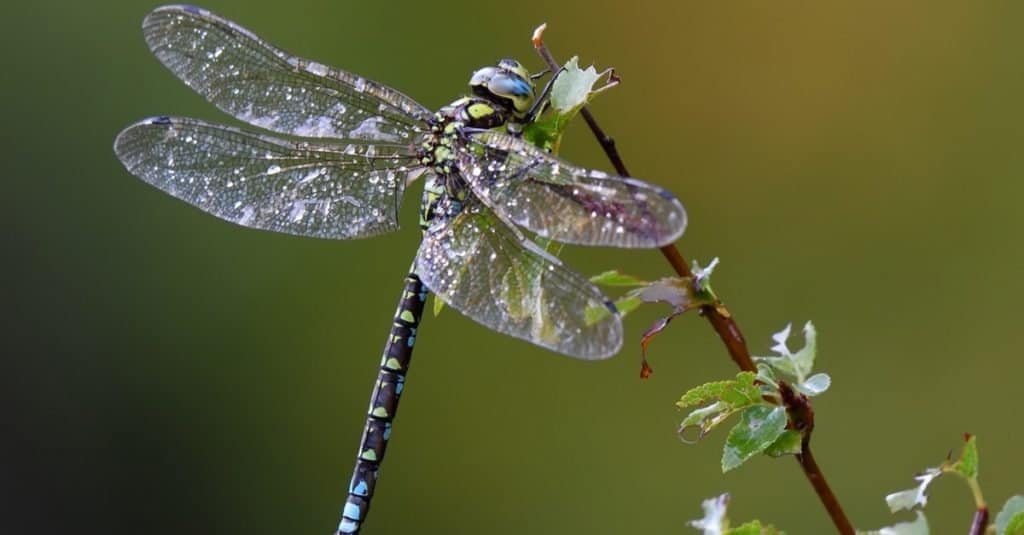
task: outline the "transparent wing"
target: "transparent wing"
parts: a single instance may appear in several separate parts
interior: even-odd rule
[[[544,237],[567,243],[630,248],[659,247],[675,241],[685,229],[687,221],[686,212],[677,198],[666,190],[636,179],[608,175],[600,171],[579,168],[555,157],[517,138],[495,131],[469,133],[467,150],[459,152],[458,168],[476,195],[506,218]]]
[[[114,141],[115,152],[129,172],[156,187],[217,217],[248,227],[304,236],[341,239],[366,237],[398,229],[397,213],[408,175],[422,170],[414,167],[414,158],[404,146],[355,144],[333,146],[283,140],[192,119],[162,117],[144,120],[123,130]]]
[[[248,30],[205,10],[191,6],[176,5],[157,8],[144,19],[143,28],[145,40],[156,57],[189,86],[222,110],[247,123],[280,133],[304,137],[368,140],[382,142],[405,142],[422,130],[423,122],[432,115],[430,111],[399,92],[348,72],[292,56],[264,41]]]
[[[607,358],[615,354],[622,345],[622,326],[620,316],[601,291],[583,277],[567,268],[532,242],[516,235],[477,200],[470,197],[462,212],[450,219],[436,220],[427,231],[416,258],[416,269],[423,282],[448,305],[491,329],[576,358],[591,360]]]

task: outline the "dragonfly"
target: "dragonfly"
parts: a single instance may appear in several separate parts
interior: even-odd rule
[[[548,91],[538,92],[535,77],[517,61],[506,59],[472,73],[469,93],[434,112],[396,90],[353,73],[291,55],[229,20],[193,5],[160,6],[144,18],[143,33],[150,50],[173,74],[219,109],[262,132],[179,117],[152,117],[128,126],[115,138],[114,151],[128,172],[159,189],[218,218],[249,228],[323,239],[366,238],[398,230],[399,208],[406,189],[419,178],[424,181],[419,220],[422,239],[409,270],[385,345],[337,534],[357,534],[365,522],[403,388],[428,293],[485,327],[577,359],[596,360],[612,357],[622,347],[622,321],[613,303],[590,281],[565,265],[538,242],[653,249],[675,241],[686,228],[686,211],[673,193],[647,182],[577,167],[524,140],[521,133],[543,108]]]

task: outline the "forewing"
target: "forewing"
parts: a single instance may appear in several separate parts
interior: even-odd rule
[[[397,213],[408,174],[417,170],[408,149],[400,146],[355,144],[334,146],[282,140],[193,119],[162,117],[144,120],[123,130],[115,140],[115,152],[129,172],[158,188],[215,216],[248,227],[311,237],[342,239],[372,236],[398,228]]]
[[[157,58],[189,86],[222,110],[247,123],[280,133],[304,137],[367,140],[381,142],[407,142],[422,130],[423,122],[431,116],[429,110],[399,92],[348,72],[292,56],[266,42],[248,30],[205,10],[191,6],[176,5],[157,8],[144,19],[143,29],[146,42]]]
[[[587,245],[632,248],[660,247],[675,241],[685,230],[687,219],[686,212],[677,198],[667,190],[636,179],[609,175],[600,171],[584,169],[565,162],[517,138],[495,131],[485,131],[467,134],[467,148],[459,153],[458,168],[475,193],[506,218],[540,235],[560,242]]]
[[[592,283],[567,268],[532,242],[516,235],[476,200],[470,197],[463,211],[451,219],[435,221],[426,233],[417,256],[416,269],[423,282],[448,305],[491,329],[576,358],[594,360],[612,357],[622,346],[622,326],[620,317],[606,297]]]

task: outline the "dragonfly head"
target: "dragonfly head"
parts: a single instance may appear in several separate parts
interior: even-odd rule
[[[497,65],[482,68],[474,72],[469,83],[474,95],[483,98],[500,105],[512,112],[516,117],[522,117],[529,111],[535,98],[535,87],[529,72],[518,61],[510,59],[502,59]]]

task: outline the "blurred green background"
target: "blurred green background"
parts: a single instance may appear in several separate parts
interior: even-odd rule
[[[549,22],[547,38],[555,54],[617,68],[625,81],[593,105],[635,174],[676,191],[689,209],[691,226],[679,245],[690,258],[722,257],[714,285],[739,320],[755,353],[766,354],[771,332],[812,319],[820,331],[819,368],[832,374],[835,386],[817,401],[816,455],[852,519],[864,529],[892,522],[882,496],[910,485],[913,473],[942,459],[966,430],[980,435],[983,485],[994,508],[1021,488],[1021,329],[1024,132],[1023,3],[914,1],[816,2],[593,2],[585,8],[549,2],[210,1],[206,5],[287,49],[392,85],[434,109],[461,95],[471,70],[509,55],[540,68],[528,39],[538,22]],[[369,241],[329,242],[248,231],[204,215],[127,175],[110,150],[120,128],[142,117],[171,113],[228,122],[150,57],[139,26],[152,2],[104,1],[10,3],[2,16],[5,78],[0,86],[5,172],[4,269],[3,459],[0,469],[0,533],[325,534],[332,530],[344,495],[381,349],[409,260],[416,249],[417,186],[403,210],[404,231]],[[735,373],[722,345],[702,319],[681,318],[652,345],[653,378],[639,381],[638,335],[662,310],[652,308],[629,318],[627,346],[618,358],[597,364],[573,361],[489,331],[451,311],[426,319],[366,533],[692,533],[683,521],[700,516],[699,500],[726,490],[733,492],[733,519],[763,518],[793,533],[829,533],[830,523],[793,460],[757,459],[733,474],[718,473],[722,432],[693,447],[677,440],[675,400],[689,386]],[[588,275],[613,267],[651,278],[669,272],[658,252],[576,249],[565,254],[570,264]],[[965,533],[973,507],[966,488],[952,481],[938,482],[928,511],[935,533]],[[563,154],[573,162],[610,169],[582,122],[572,127]]]

